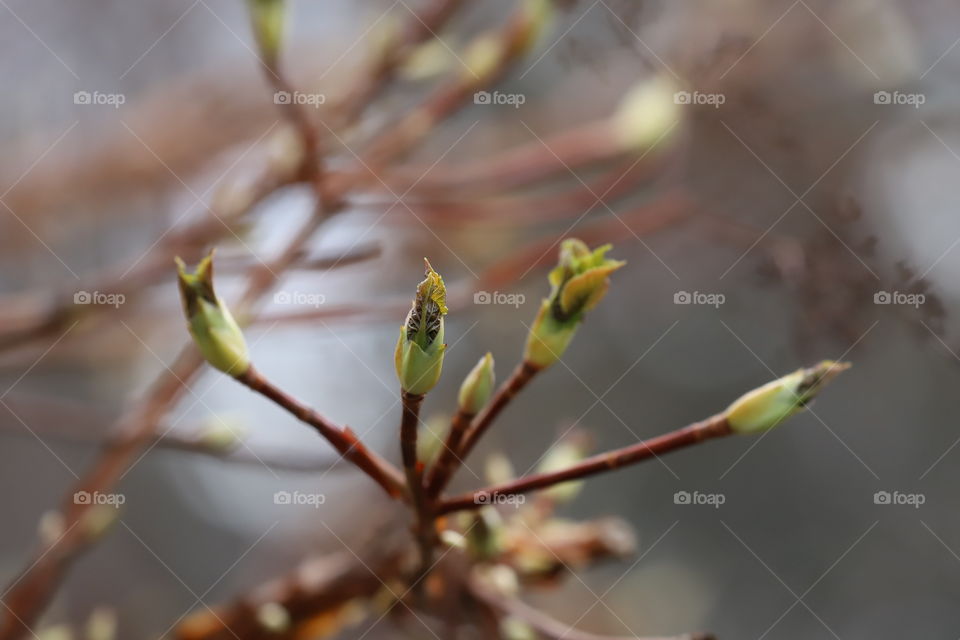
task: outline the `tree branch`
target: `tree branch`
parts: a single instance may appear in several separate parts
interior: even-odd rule
[[[367,449],[348,427],[339,427],[311,408],[303,404],[268,381],[261,373],[251,366],[246,372],[236,377],[238,381],[271,400],[295,416],[301,421],[312,426],[346,459],[350,461],[369,476],[393,498],[403,496],[403,481],[398,471],[389,462]]]
[[[729,435],[733,432],[722,413],[666,434],[623,448],[596,455],[568,468],[557,471],[530,475],[505,483],[482,489],[443,501],[437,506],[436,513],[440,515],[460,510],[475,508],[494,503],[499,497],[522,494],[568,481],[624,467],[659,455],[713,438]]]

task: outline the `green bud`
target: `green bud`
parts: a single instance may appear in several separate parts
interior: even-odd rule
[[[433,270],[426,260],[426,278],[417,286],[417,294],[401,330],[395,353],[395,365],[402,389],[409,394],[422,395],[431,390],[439,380],[446,346],[443,342],[444,336],[444,316],[448,311],[445,302],[446,290],[441,276]]]
[[[271,65],[277,60],[282,43],[284,32],[286,8],[286,0],[248,0],[248,3],[255,37],[266,62]]]
[[[216,416],[205,425],[198,435],[198,443],[205,449],[217,453],[224,453],[232,451],[240,445],[246,437],[247,431],[241,423],[237,420]]]
[[[843,371],[849,368],[850,364],[825,360],[810,368],[801,369],[753,390],[742,396],[729,406],[724,415],[732,430],[737,433],[754,433],[766,431],[777,425],[783,420],[801,411],[813,400],[823,386]]]
[[[462,534],[451,529],[448,529],[441,532],[439,535],[440,540],[445,546],[462,550],[467,550],[468,546],[467,539]]]
[[[543,458],[537,469],[538,473],[551,473],[571,467],[585,458],[589,452],[589,439],[584,432],[574,432],[554,445]],[[583,481],[570,481],[551,486],[542,493],[556,502],[568,502],[577,496],[583,485]]]
[[[666,78],[661,76],[645,81],[631,90],[625,95],[610,122],[618,143],[626,149],[645,151],[664,141],[680,119],[679,108],[675,100],[676,87]]]
[[[450,415],[437,414],[429,417],[419,428],[417,443],[417,460],[428,466],[435,460],[443,448],[450,425]]]
[[[571,238],[563,241],[561,245],[559,263],[548,275],[552,289],[549,297],[543,301],[528,337],[525,352],[525,361],[541,368],[549,366],[561,357],[572,339],[586,312],[596,307],[609,288],[609,274],[623,266],[626,262],[608,259],[604,255],[613,247],[605,245],[591,251],[583,241]]]
[[[505,483],[515,479],[516,475],[515,471],[508,457],[500,452],[494,452],[486,459],[484,467],[484,476],[488,484],[492,485]]]
[[[73,640],[74,636],[73,632],[69,626],[65,624],[58,624],[41,630],[33,636],[39,640]]]
[[[542,34],[546,31],[553,15],[553,0],[524,0],[522,9],[525,29],[523,47],[525,51],[533,47]]]
[[[503,551],[505,534],[503,519],[494,507],[487,505],[469,516],[472,520],[465,530],[465,536],[468,546],[468,550],[476,560],[481,561],[489,560],[499,555]]]
[[[258,607],[256,614],[257,620],[263,629],[276,634],[282,634],[290,628],[291,621],[290,614],[284,606],[275,602],[268,602]]]
[[[117,636],[117,615],[112,609],[101,607],[94,609],[87,621],[85,639],[88,640],[114,640]]]
[[[213,250],[201,262],[194,273],[188,273],[182,260],[177,259],[179,287],[189,331],[203,356],[209,364],[221,371],[234,376],[242,375],[250,366],[247,348],[242,332],[228,309],[216,295],[213,286]]]
[[[490,352],[483,356],[467,376],[460,387],[458,398],[460,411],[472,415],[476,414],[487,404],[493,391],[495,378],[494,373],[494,361]]]
[[[530,624],[518,617],[512,616],[506,616],[500,622],[500,630],[505,640],[536,640],[540,637]]]

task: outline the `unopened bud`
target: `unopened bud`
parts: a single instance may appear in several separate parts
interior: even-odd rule
[[[538,473],[550,473],[566,469],[583,460],[589,452],[589,439],[584,432],[574,432],[557,443],[547,452],[537,469]],[[583,481],[569,481],[552,486],[542,493],[557,502],[567,502],[573,499],[580,491],[583,485]]]
[[[646,81],[629,91],[622,100],[611,121],[618,143],[627,149],[645,151],[664,141],[680,120],[678,106],[675,101],[675,87],[666,77],[657,77]]]
[[[88,619],[86,626],[86,633],[85,640],[115,640],[117,633],[117,616],[114,610],[104,607],[97,607],[91,614]]]
[[[437,414],[428,418],[420,427],[417,442],[417,460],[428,466],[435,460],[444,446],[444,442],[450,427],[450,416],[443,414]]]
[[[785,419],[803,410],[814,398],[825,385],[840,373],[849,368],[850,364],[826,360],[812,367],[801,369],[753,390],[742,396],[729,406],[724,415],[732,430],[738,433],[755,433],[769,430]]]
[[[400,331],[400,335],[395,352],[395,365],[402,389],[411,395],[423,395],[432,389],[438,381],[441,373],[443,358],[446,347],[444,343],[444,316],[447,312],[445,287],[441,276],[426,262],[426,278],[418,285],[417,293],[405,322]]]
[[[257,610],[256,617],[262,628],[267,631],[276,634],[281,634],[288,630],[290,625],[290,616],[286,608],[280,604],[274,602],[270,602],[260,606]]]
[[[623,266],[626,262],[608,259],[604,255],[613,247],[605,245],[591,251],[586,244],[577,239],[565,239],[561,245],[559,264],[548,274],[552,289],[549,297],[543,301],[528,337],[525,352],[525,361],[542,369],[556,362],[566,350],[586,312],[596,307],[605,295],[609,286],[609,274]]]
[[[248,0],[249,7],[255,37],[266,63],[271,65],[276,62],[282,43],[284,34],[286,7],[286,0]]]
[[[236,377],[247,371],[250,365],[247,347],[243,334],[226,305],[216,296],[213,285],[213,251],[200,262],[194,273],[188,273],[182,260],[177,257],[179,287],[189,331],[201,353],[208,363],[219,370]]]
[[[477,414],[487,404],[493,391],[495,379],[494,372],[494,360],[490,352],[483,356],[467,376],[461,386],[458,394],[459,409],[464,413],[471,415]]]
[[[536,640],[540,637],[529,623],[518,617],[512,616],[506,616],[500,622],[500,631],[505,640]]]
[[[217,453],[225,453],[234,450],[245,438],[247,434],[246,430],[239,422],[229,421],[225,418],[217,417],[198,434],[198,442],[205,449]]]

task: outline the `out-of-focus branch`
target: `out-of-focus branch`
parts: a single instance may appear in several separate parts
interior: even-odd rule
[[[685,634],[677,636],[663,637],[613,636],[595,634],[579,630],[572,626],[559,621],[545,613],[528,605],[514,597],[506,597],[476,580],[470,582],[470,589],[473,595],[506,615],[520,619],[541,635],[552,640],[716,640],[712,634],[702,633]]]
[[[179,640],[254,640],[291,640],[302,637],[301,632],[310,621],[325,617],[331,623],[337,612],[357,599],[365,600],[372,598],[401,576],[403,554],[395,552],[380,553],[378,557],[359,560],[351,553],[344,553],[318,558],[305,562],[288,576],[266,583],[232,603],[190,616],[176,628],[173,636]],[[268,617],[264,614],[272,610],[283,612],[286,617],[284,626],[267,625]]]

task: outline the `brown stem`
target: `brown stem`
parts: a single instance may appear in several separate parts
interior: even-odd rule
[[[542,368],[525,361],[517,366],[506,381],[499,387],[488,405],[474,419],[469,430],[464,438],[463,443],[458,453],[458,458],[452,461],[452,469],[449,478],[466,458],[482,436],[514,396],[522,390]]]
[[[666,434],[619,449],[596,455],[568,468],[557,471],[530,475],[505,483],[482,489],[443,501],[436,507],[435,512],[439,515],[465,509],[476,508],[496,501],[498,497],[516,495],[599,473],[616,469],[712,438],[727,436],[733,432],[722,413],[717,415]]]
[[[428,499],[435,499],[441,492],[456,468],[457,455],[474,415],[458,410],[451,422],[451,426],[443,447],[436,461],[430,470],[425,486]]]
[[[251,366],[246,372],[236,377],[238,381],[271,400],[295,416],[301,421],[314,427],[343,457],[351,462],[369,476],[393,498],[400,497],[403,493],[403,481],[399,473],[389,462],[367,449],[348,427],[339,427],[311,408],[303,404],[267,380],[261,373]]]
[[[424,490],[422,477],[423,465],[417,459],[417,442],[420,410],[424,398],[422,394],[411,394],[401,390],[402,412],[400,431],[400,440],[402,459],[411,501],[416,513],[415,531],[420,553],[420,570],[414,579],[417,586],[422,584],[421,578],[426,575],[432,561],[433,549],[432,521]]]

